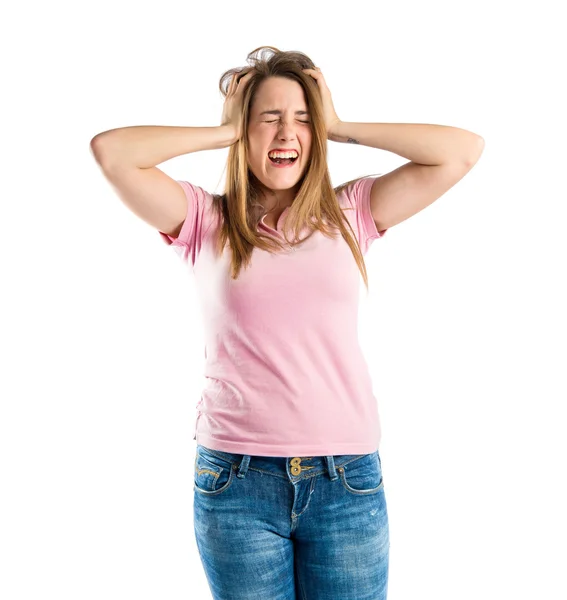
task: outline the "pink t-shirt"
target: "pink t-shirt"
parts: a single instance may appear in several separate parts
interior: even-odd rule
[[[276,255],[254,247],[250,266],[241,269],[238,279],[230,278],[230,251],[226,248],[221,257],[215,257],[214,244],[219,222],[212,208],[212,195],[202,188],[186,181],[179,181],[188,199],[187,215],[177,239],[160,231],[163,240],[173,248],[194,273],[205,337],[205,385],[198,403],[194,439],[206,447],[231,453],[281,457],[365,454],[378,450],[381,434],[377,402],[373,394],[371,378],[358,338],[359,286],[363,285],[361,275],[348,244],[337,231],[337,239],[329,239],[318,231],[296,248]],[[365,177],[354,182],[338,195],[339,203],[350,221],[364,256],[373,241],[388,230],[378,232],[370,210],[370,190],[375,177]],[[290,208],[286,208],[278,221],[277,231],[266,225],[263,218],[257,227],[284,240],[281,226]]]

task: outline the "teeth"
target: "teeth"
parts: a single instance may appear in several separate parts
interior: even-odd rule
[[[289,151],[291,152],[269,152],[268,156],[272,158],[294,158],[298,157],[298,153],[294,151]]]

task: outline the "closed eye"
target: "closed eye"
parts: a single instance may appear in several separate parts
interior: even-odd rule
[[[278,120],[274,120],[270,121],[263,121],[266,123],[272,123],[277,121]],[[308,123],[311,121],[305,121],[299,120],[299,122],[304,123]]]

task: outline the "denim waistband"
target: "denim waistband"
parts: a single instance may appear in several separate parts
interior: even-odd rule
[[[238,478],[244,478],[249,467],[257,470],[287,477],[293,480],[305,479],[328,471],[330,479],[334,480],[338,478],[337,470],[349,463],[367,455],[346,455],[303,457],[283,457],[261,456],[230,453],[218,450],[211,449],[198,443],[197,450],[201,449],[205,452],[231,464]]]

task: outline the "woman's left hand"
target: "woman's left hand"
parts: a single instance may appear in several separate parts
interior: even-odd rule
[[[320,69],[316,67],[315,69],[304,69],[302,70],[316,80],[322,97],[325,124],[327,132],[328,139],[330,139],[335,129],[341,122],[336,113],[334,107],[329,89],[322,74]]]

